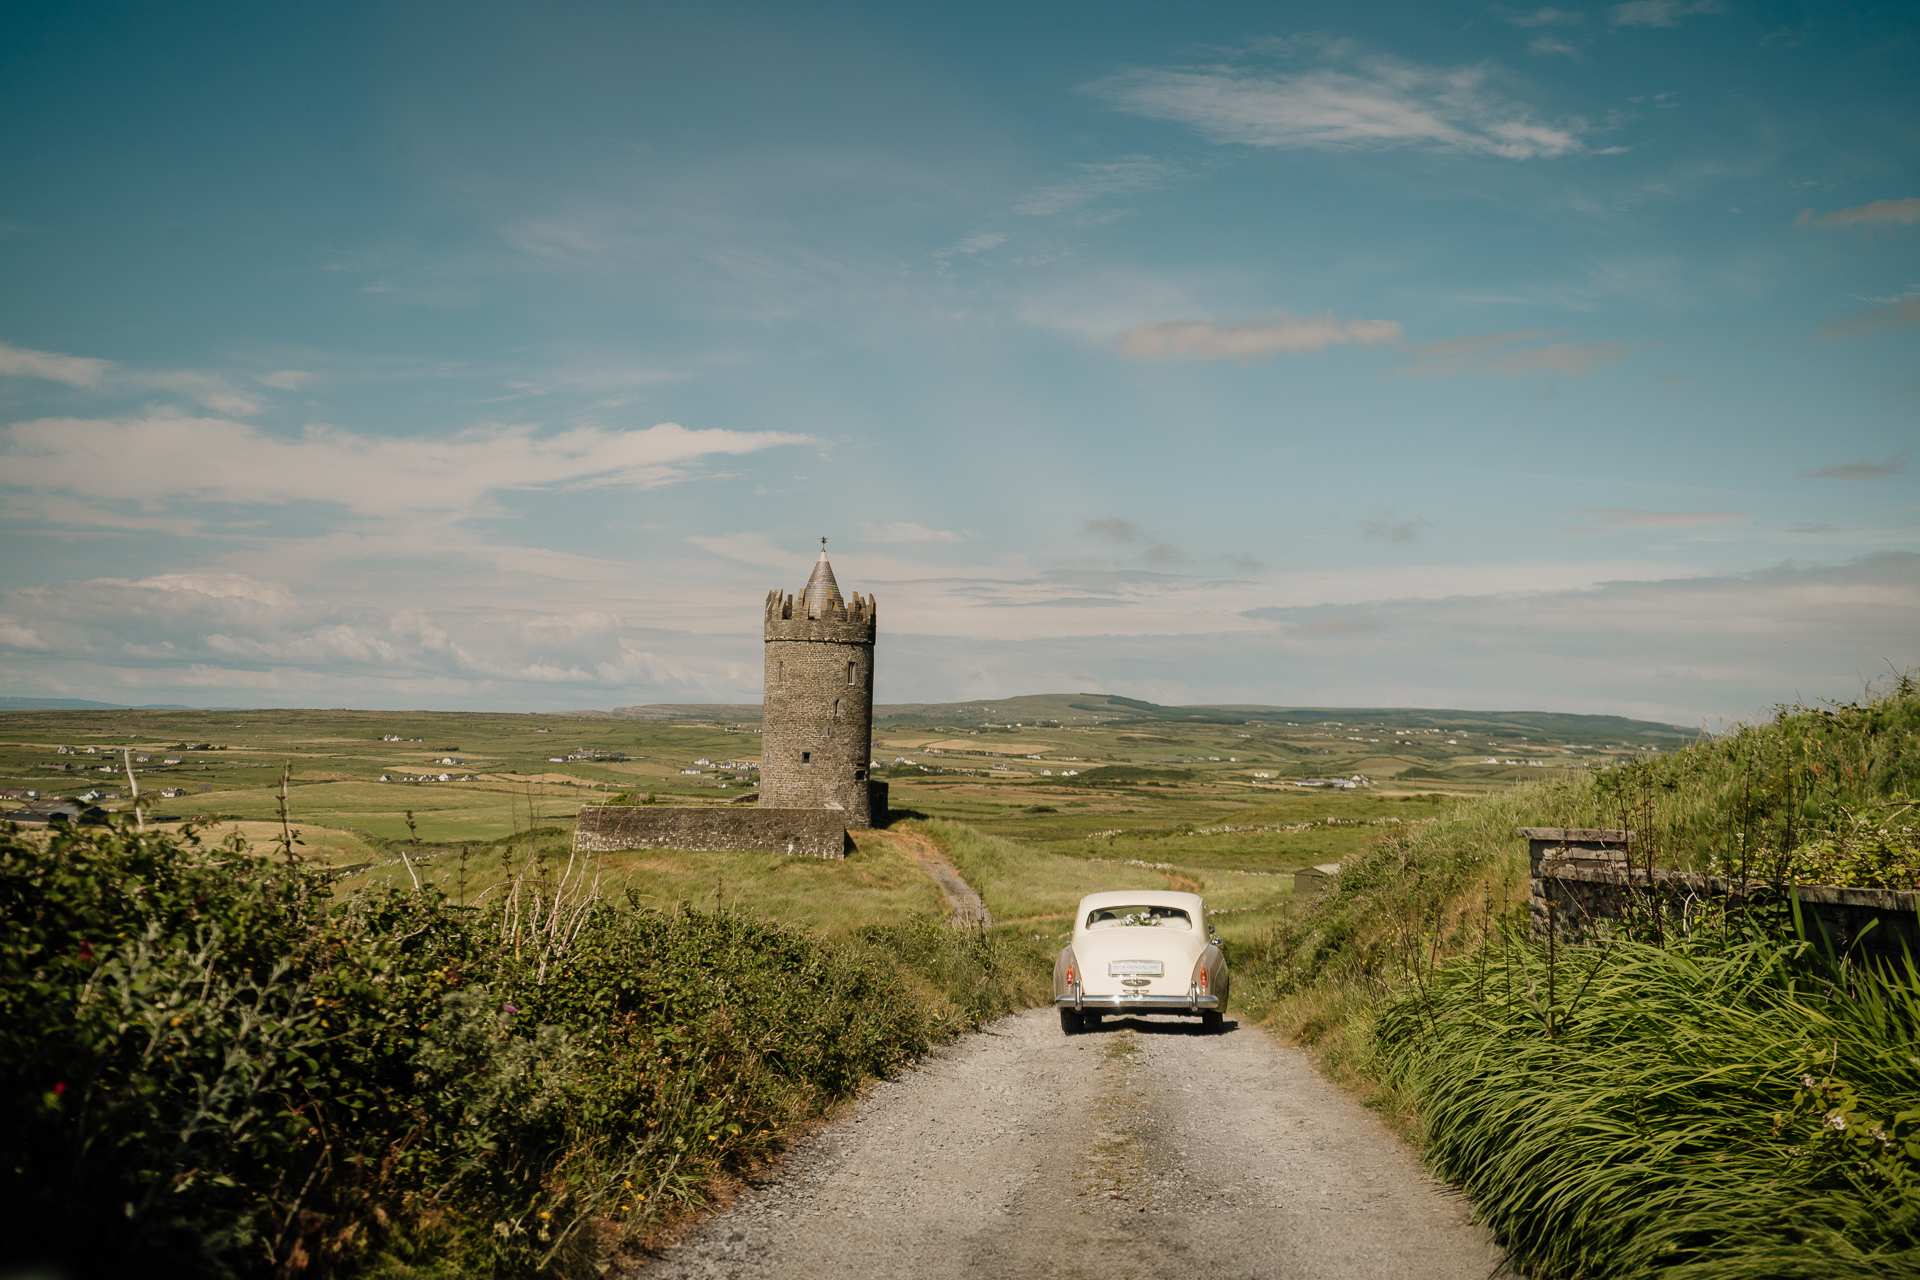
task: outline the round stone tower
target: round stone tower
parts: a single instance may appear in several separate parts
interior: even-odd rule
[[[775,589],[767,598],[765,614],[765,659],[760,806],[765,808],[842,810],[848,827],[868,827],[885,813],[885,786],[869,778],[876,602],[856,592],[851,605],[842,597],[822,543],[822,550],[809,581],[797,597]]]

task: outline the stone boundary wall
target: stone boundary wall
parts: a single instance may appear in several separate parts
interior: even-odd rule
[[[1628,866],[1631,832],[1521,828],[1530,843],[1531,927],[1536,936],[1546,937],[1550,926],[1562,941],[1582,941],[1605,931],[1604,927],[1629,918],[1646,921],[1656,912],[1677,932],[1703,908],[1790,910],[1787,894],[1797,900],[1809,938],[1825,934],[1840,952],[1855,948],[1878,955],[1899,956],[1904,948],[1920,958],[1920,892],[1853,887],[1796,885],[1785,888],[1694,873]]]
[[[582,805],[575,834],[575,849],[586,854],[641,848],[662,848],[686,850],[755,850],[825,858],[845,858],[849,844],[845,813],[829,810],[756,808]]]

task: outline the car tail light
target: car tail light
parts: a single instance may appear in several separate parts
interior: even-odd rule
[[[1208,993],[1208,974],[1204,959],[1195,965],[1193,983],[1199,993],[1204,994]]]
[[[1067,984],[1072,985],[1075,981],[1075,968],[1071,963],[1066,968],[1065,977]]]

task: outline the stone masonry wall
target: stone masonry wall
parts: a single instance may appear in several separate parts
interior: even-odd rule
[[[755,808],[582,805],[579,814],[574,847],[583,854],[641,848],[666,848],[686,850],[760,850],[804,856],[839,858],[846,856],[848,841],[846,814],[829,810]]]
[[[1764,909],[1790,919],[1789,895],[1798,901],[1801,919],[1809,937],[1830,939],[1836,949],[1897,956],[1904,947],[1920,955],[1920,892],[1834,886],[1792,886],[1786,889],[1685,872],[1653,871],[1629,865],[1630,833],[1622,831],[1568,831],[1522,828],[1530,843],[1532,929],[1543,938],[1550,927],[1564,941],[1579,941],[1602,935],[1623,921],[1650,922],[1657,914],[1669,931],[1681,932],[1703,911]]]
[[[874,630],[871,608],[844,620],[782,618],[770,607],[766,629],[765,674],[761,744],[760,804],[772,809],[823,809],[837,812],[848,827],[868,827],[885,814],[873,812],[874,797],[869,778],[874,664]]]

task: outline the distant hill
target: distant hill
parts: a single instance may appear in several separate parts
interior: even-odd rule
[[[75,699],[10,697],[0,697],[0,711],[94,710],[195,710],[199,708],[170,704],[155,704],[136,706]]]
[[[1170,706],[1105,694],[1040,694],[1001,699],[953,703],[879,704],[874,708],[876,725],[969,726],[1056,723],[1064,726],[1130,723],[1240,725],[1249,723],[1315,725],[1330,721],[1352,726],[1425,727],[1466,730],[1527,731],[1571,741],[1638,741],[1651,745],[1673,746],[1698,737],[1698,729],[1606,715],[1581,715],[1536,711],[1484,711],[1414,708],[1279,707],[1256,704],[1216,704]],[[758,722],[761,708],[756,704],[650,704],[604,712],[582,712],[573,714],[666,721]]]

